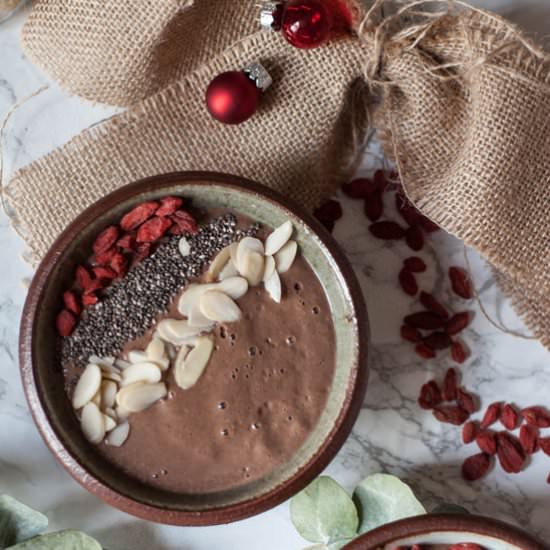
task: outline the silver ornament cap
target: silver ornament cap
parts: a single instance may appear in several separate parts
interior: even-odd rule
[[[280,16],[282,11],[283,5],[281,2],[271,1],[264,1],[261,5],[260,18],[260,22],[262,29],[267,30],[280,30]]]
[[[265,67],[259,62],[253,62],[244,68],[243,70],[248,77],[255,82],[256,86],[263,92],[267,90],[271,85],[273,81],[271,76]]]

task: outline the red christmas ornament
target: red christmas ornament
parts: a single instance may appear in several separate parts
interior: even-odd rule
[[[247,120],[256,112],[262,92],[271,84],[271,79],[268,73],[260,64],[256,63],[249,66],[242,71],[230,71],[222,73],[212,80],[206,92],[206,103],[208,111],[217,120],[226,124],[238,124]]]
[[[283,35],[290,44],[298,48],[305,49],[314,48],[327,41],[330,35],[333,24],[333,19],[332,14],[327,8],[325,4],[319,0],[295,0],[289,2],[285,5],[281,20],[281,27]]]

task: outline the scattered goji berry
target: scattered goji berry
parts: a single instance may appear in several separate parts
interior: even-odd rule
[[[475,439],[476,443],[481,451],[490,455],[495,455],[497,452],[497,440],[496,433],[489,430],[482,430],[477,434]]]
[[[425,359],[430,359],[435,357],[436,356],[436,352],[431,348],[425,344],[423,343],[418,343],[415,348],[415,352],[421,357]]]
[[[424,261],[420,258],[416,256],[412,256],[405,259],[403,263],[403,266],[410,271],[414,273],[426,272],[427,267]]]
[[[421,341],[422,337],[419,331],[413,327],[408,326],[406,325],[402,325],[400,331],[402,339],[406,340],[413,343],[417,343]]]
[[[457,403],[465,410],[470,414],[472,414],[477,410],[477,406],[474,398],[471,394],[467,392],[462,388],[457,388]]]
[[[422,214],[419,219],[419,222],[423,230],[429,233],[435,232],[440,230],[440,227],[432,221]]]
[[[96,265],[108,265],[114,256],[116,253],[117,255],[117,250],[114,246],[109,249],[99,254],[95,254],[95,261]]]
[[[127,268],[127,261],[123,254],[119,253],[116,253],[111,260],[110,264],[110,268],[115,272],[117,277],[122,277],[126,274]]]
[[[459,543],[458,544],[454,544],[448,548],[450,549],[448,550],[483,550],[485,549],[481,546],[475,543]]]
[[[467,353],[465,348],[463,344],[459,341],[454,341],[451,346],[451,357],[456,363],[461,364],[465,361],[467,357]]]
[[[511,434],[504,432],[497,433],[498,456],[501,467],[508,473],[519,473],[523,467],[525,460],[525,453],[519,440]]]
[[[412,250],[417,251],[421,250],[424,245],[424,237],[418,225],[415,225],[408,228],[405,233],[405,240],[407,244]]]
[[[464,409],[460,406],[450,405],[441,405],[434,407],[433,412],[434,417],[439,421],[443,423],[447,423],[455,425],[462,425],[469,417],[469,413]]]
[[[471,299],[473,295],[471,283],[467,274],[464,269],[458,267],[450,267],[448,272],[452,287],[454,293],[459,296],[465,299]]]
[[[84,290],[90,285],[92,281],[92,277],[89,272],[87,268],[83,266],[79,266],[76,268],[75,277],[76,281],[79,287]]]
[[[126,234],[118,240],[116,244],[117,246],[118,247],[128,251],[133,251],[135,248],[136,243],[135,242],[135,237],[131,234]]]
[[[108,285],[109,281],[105,279],[99,278],[95,278],[91,283],[84,291],[84,296],[88,295],[93,294],[97,291],[103,289]]]
[[[382,216],[383,212],[383,197],[381,192],[374,192],[367,197],[364,202],[364,211],[366,216],[370,221],[374,222],[378,220]]]
[[[154,217],[141,225],[138,230],[136,238],[136,241],[140,243],[145,242],[155,242],[162,238],[173,222],[168,218],[164,218]]]
[[[125,231],[130,231],[135,229],[151,217],[159,207],[158,201],[150,201],[149,202],[145,202],[137,206],[125,215],[122,219],[120,223],[121,228]]]
[[[108,267],[102,266],[96,266],[98,267],[94,267],[92,271],[93,271],[95,278],[102,279],[113,279],[117,278],[117,273],[112,269]]]
[[[446,332],[450,335],[455,335],[459,333],[467,327],[470,321],[470,312],[460,312],[453,315],[448,321],[445,328]]]
[[[427,310],[431,311],[441,317],[447,319],[449,315],[446,309],[440,302],[436,300],[434,296],[426,292],[422,291],[420,295],[420,302]]]
[[[429,410],[440,404],[443,400],[440,388],[439,387],[436,382],[432,380],[422,386],[418,400],[419,406],[424,409]]]
[[[455,369],[449,368],[446,373],[443,384],[443,396],[446,401],[455,401],[457,397],[457,391],[458,387],[457,376]]]
[[[547,455],[550,456],[550,437],[546,437],[544,438],[539,438],[538,442],[541,450]]]
[[[137,246],[136,253],[133,259],[137,262],[139,262],[146,258],[151,254],[152,248],[151,243],[142,243]]]
[[[68,337],[73,331],[76,324],[76,318],[73,313],[64,308],[57,316],[56,320],[56,324],[57,330],[59,335],[63,337]]]
[[[85,294],[82,298],[82,302],[84,306],[95,305],[98,301],[98,297],[93,293],[89,294]]]
[[[535,407],[524,408],[521,413],[527,423],[534,426],[541,428],[546,428],[550,427],[550,413],[542,407]]]
[[[372,235],[379,239],[386,240],[396,240],[401,239],[405,236],[405,231],[403,227],[396,223],[391,221],[381,221],[370,225],[369,230]]]
[[[119,231],[118,227],[113,225],[108,227],[101,232],[97,237],[94,242],[92,247],[93,251],[96,255],[100,254],[106,251],[112,247],[116,242],[119,235]]]
[[[464,444],[468,444],[472,443],[475,439],[478,431],[478,426],[476,422],[472,421],[469,421],[464,424],[462,432],[462,439]]]
[[[342,189],[345,194],[352,198],[357,199],[364,199],[370,194],[379,189],[379,184],[373,180],[366,178],[357,178],[348,183],[342,185]]]
[[[155,211],[155,215],[161,217],[169,216],[175,213],[183,204],[183,200],[178,197],[168,196],[161,199],[159,208]]]
[[[418,224],[420,216],[421,216],[417,209],[413,206],[407,198],[402,192],[398,191],[395,195],[395,202],[396,208],[399,213],[409,226],[415,226]]]
[[[402,268],[398,275],[400,285],[403,291],[407,294],[411,296],[415,296],[418,291],[418,286],[414,274],[405,268]]]
[[[515,408],[510,404],[505,404],[501,411],[500,421],[506,429],[511,430],[515,430],[519,419],[519,415]]]
[[[439,316],[432,312],[428,311],[423,311],[407,315],[404,319],[404,323],[415,328],[426,330],[433,330],[441,328],[445,325],[445,320]]]
[[[65,308],[74,314],[78,316],[81,312],[81,306],[78,299],[77,295],[73,291],[69,290],[63,293],[63,299]]]
[[[539,430],[537,427],[525,424],[520,427],[519,438],[520,442],[524,450],[528,454],[534,454],[538,450],[539,444]]]
[[[423,342],[431,348],[435,350],[441,350],[449,348],[451,346],[452,342],[449,336],[445,332],[437,331],[430,334],[423,338]]]
[[[487,409],[481,422],[481,428],[485,429],[495,423],[500,418],[501,410],[501,403],[496,402],[490,405]]]
[[[321,221],[334,221],[338,220],[342,217],[343,213],[342,208],[339,202],[333,199],[329,199],[316,209],[314,210],[314,214],[317,219]]]
[[[184,209],[180,209],[175,212],[170,218],[178,227],[182,233],[196,234],[198,231],[198,227],[197,223],[191,214]]]
[[[489,470],[491,465],[491,457],[484,453],[480,453],[467,458],[462,465],[462,476],[467,481],[475,481],[485,476]]]

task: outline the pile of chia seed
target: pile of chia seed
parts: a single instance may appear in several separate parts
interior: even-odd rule
[[[118,355],[126,343],[144,334],[152,325],[158,314],[166,311],[175,294],[192,278],[200,276],[210,259],[223,248],[245,236],[254,236],[260,227],[256,224],[243,231],[237,228],[237,220],[233,214],[226,214],[201,227],[197,235],[187,238],[190,244],[190,254],[183,258],[177,247],[181,236],[175,236],[160,244],[155,252],[129,271],[127,275],[107,288],[101,302],[94,306],[88,308],[71,336],[63,339],[61,346],[61,360],[63,364],[71,362],[78,366],[84,366],[91,354],[102,357],[107,356]]]

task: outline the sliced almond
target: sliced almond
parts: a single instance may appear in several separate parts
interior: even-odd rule
[[[200,305],[198,304],[191,309],[187,320],[190,326],[193,327],[199,328],[203,331],[208,331],[212,329],[214,325],[213,321],[204,316],[200,309]]]
[[[81,415],[81,428],[87,440],[95,444],[99,444],[103,439],[105,435],[105,425],[104,416],[99,409],[94,403],[89,402],[83,407]]]
[[[293,263],[296,256],[297,250],[297,244],[294,240],[289,240],[279,251],[275,256],[276,266],[278,273],[284,273],[289,270]]]
[[[266,291],[267,291],[272,299],[277,303],[281,303],[281,294],[282,294],[280,277],[276,270],[274,271],[270,278],[264,283]]]
[[[103,412],[108,416],[112,418],[115,422],[118,420],[117,414],[114,408],[105,408]]]
[[[140,412],[148,408],[166,395],[167,391],[165,384],[162,382],[153,384],[136,383],[122,388],[117,394],[116,400],[118,405],[131,412]]]
[[[185,390],[191,388],[198,380],[204,371],[210,359],[214,345],[213,339],[209,337],[203,337],[198,339],[197,345],[186,355],[176,360],[175,369],[174,373],[176,382],[180,388]]]
[[[243,271],[244,265],[243,263],[245,254],[247,253],[254,252],[263,256],[264,252],[264,247],[263,243],[259,239],[251,237],[245,237],[238,243],[238,247],[235,254],[235,264],[239,272],[244,276]]]
[[[264,268],[264,272],[262,280],[265,282],[269,279],[275,270],[275,261],[273,257],[274,256],[267,256],[265,257]]]
[[[245,277],[250,286],[257,286],[262,280],[265,262],[263,254],[247,249],[246,248],[241,257],[241,260],[239,266],[239,271],[243,277]]]
[[[102,380],[100,391],[101,395],[101,407],[104,411],[108,409],[113,407],[115,403],[116,394],[117,390],[117,385],[114,381],[108,380]]]
[[[147,362],[149,359],[148,355],[143,351],[135,350],[133,350],[127,353],[128,360],[131,364],[135,364],[145,362]]]
[[[129,367],[133,364],[128,361],[121,359],[117,359],[115,362],[115,366],[119,368],[120,370],[124,370]]]
[[[121,375],[113,372],[111,373],[103,372],[103,377],[104,379],[113,381],[119,384],[121,383],[122,379]]]
[[[218,284],[215,289],[222,292],[227,295],[234,300],[238,299],[245,295],[249,288],[248,281],[244,277],[240,277],[236,276],[236,277],[227,278],[219,283]]]
[[[126,408],[125,407],[118,404],[116,405],[115,411],[117,418],[118,421],[124,421],[128,418],[131,413],[131,411]]]
[[[166,343],[166,354],[169,360],[170,361],[171,361],[175,360],[177,353],[176,349],[174,345],[170,343]]]
[[[220,251],[215,257],[210,264],[209,268],[206,274],[206,281],[211,282],[216,281],[219,274],[228,262],[230,259],[230,246],[227,246]]]
[[[92,398],[90,402],[94,403],[97,407],[101,409],[101,393],[98,389],[98,391],[94,397]]]
[[[180,297],[178,304],[178,311],[184,316],[188,317],[191,309],[199,304],[200,297],[203,293],[214,288],[217,285],[211,284],[190,284]]]
[[[94,398],[100,388],[102,376],[102,372],[99,366],[95,364],[89,364],[84,370],[77,383],[73,395],[72,404],[74,409],[79,409],[81,408]]]
[[[182,237],[179,241],[178,245],[178,249],[183,258],[189,255],[191,250],[191,246],[188,240],[184,237]]]
[[[293,227],[291,221],[286,221],[272,232],[267,238],[265,242],[265,255],[273,255],[281,249],[288,241],[292,235]]]
[[[241,311],[235,302],[228,296],[222,292],[213,290],[202,295],[200,302],[200,310],[207,318],[217,322],[234,322],[240,319],[241,315]]]
[[[103,417],[105,429],[106,432],[109,432],[115,428],[116,428],[117,424],[109,415],[103,414]]]
[[[127,386],[138,382],[155,383],[160,381],[161,377],[161,370],[155,363],[139,363],[133,365],[124,371],[122,377],[122,386]]]
[[[150,361],[159,367],[161,371],[167,371],[170,366],[170,360],[168,356],[165,354],[162,358],[154,361]]]
[[[198,327],[191,327],[186,320],[164,319],[157,326],[157,334],[162,340],[167,341],[175,345],[181,345],[188,339],[197,336],[202,330]]]
[[[110,356],[104,357],[103,358],[96,355],[91,355],[89,358],[88,362],[91,363],[96,364],[101,367],[103,366],[112,367],[115,361],[115,357]]]
[[[130,426],[128,422],[124,422],[120,424],[109,433],[106,439],[106,443],[111,446],[120,447],[126,440],[129,434]]]
[[[147,346],[145,350],[145,353],[148,359],[154,362],[158,360],[162,359],[165,353],[165,344],[161,339],[157,338],[153,338]]]
[[[226,264],[219,274],[218,277],[218,281],[223,281],[228,278],[236,276],[239,274],[235,264],[231,258]]]
[[[111,373],[120,374],[120,369],[115,365],[111,365],[104,363],[102,364],[98,364],[98,365],[103,373]]]
[[[230,256],[231,260],[235,267],[237,266],[237,254],[239,243],[237,242],[233,242],[230,246],[229,244],[230,252]]]

